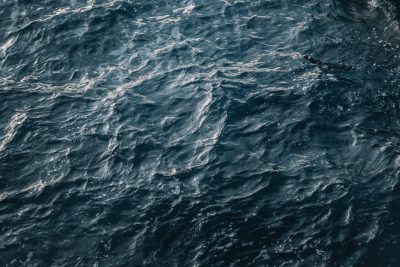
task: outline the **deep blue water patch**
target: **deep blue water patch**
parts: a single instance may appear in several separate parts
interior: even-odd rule
[[[398,3],[383,0],[361,1],[272,0],[236,1],[231,0],[139,1],[122,0],[50,1],[9,0],[0,2],[0,266],[400,266],[400,186],[399,182],[400,160],[400,32]]]

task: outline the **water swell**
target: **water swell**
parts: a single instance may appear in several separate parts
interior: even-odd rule
[[[0,204],[0,262],[5,265],[56,265],[243,266],[331,266],[396,265],[399,260],[393,252],[398,248],[398,181],[399,161],[398,148],[398,28],[394,4],[383,1],[331,1],[327,3],[303,0],[299,1],[135,1],[78,1],[34,3],[30,1],[13,1],[0,3]]]

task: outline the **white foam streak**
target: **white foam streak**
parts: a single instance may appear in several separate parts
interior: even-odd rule
[[[0,51],[4,54],[2,55],[6,55],[7,51],[15,42],[15,38],[10,37],[9,39],[0,46]]]
[[[0,152],[3,152],[7,145],[8,144],[12,141],[15,136],[17,132],[18,127],[26,120],[27,116],[27,114],[25,113],[19,113],[15,115],[14,115],[11,120],[5,132],[5,134],[1,140],[0,141]]]

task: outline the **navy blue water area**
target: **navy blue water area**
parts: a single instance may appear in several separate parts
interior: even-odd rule
[[[400,266],[400,26],[400,13],[394,1],[309,0],[190,0],[180,1],[158,0],[76,0],[64,1],[2,0],[0,4],[0,266]]]

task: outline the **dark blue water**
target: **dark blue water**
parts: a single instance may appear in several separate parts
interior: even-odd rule
[[[76,0],[64,1],[2,0],[0,4],[0,266],[400,266],[400,12],[395,1],[301,0],[189,0],[179,1],[157,0]]]

